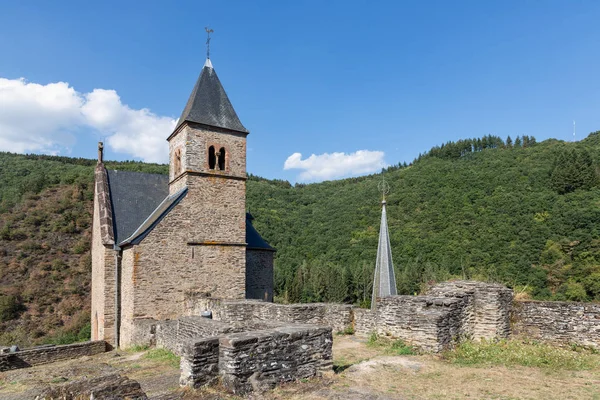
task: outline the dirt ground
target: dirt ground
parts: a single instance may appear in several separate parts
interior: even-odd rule
[[[252,395],[253,399],[285,400],[298,399],[365,399],[369,400],[402,399],[600,399],[600,369],[588,371],[567,371],[551,372],[538,368],[516,367],[467,367],[454,365],[430,355],[410,356],[386,356],[380,349],[368,347],[362,339],[351,336],[336,336],[334,342],[334,358],[335,372],[323,378],[288,384],[262,395]],[[0,400],[32,399],[48,385],[57,385],[64,382],[116,372],[138,381],[151,399],[238,399],[216,387],[194,391],[178,388],[179,370],[163,361],[146,359],[143,352],[138,353],[114,351],[102,355],[49,365],[0,373]]]

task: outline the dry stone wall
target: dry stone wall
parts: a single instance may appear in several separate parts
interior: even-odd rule
[[[332,303],[285,304],[278,304],[253,300],[232,300],[208,298],[195,294],[190,294],[187,298],[185,304],[186,315],[199,315],[204,311],[208,310],[212,311],[213,319],[227,322],[242,321],[275,321],[287,323],[313,324],[332,327],[335,332],[342,331],[353,324],[352,305]]]
[[[473,299],[464,311],[462,335],[476,340],[483,339],[503,338],[510,336],[510,313],[513,296],[513,291],[503,285],[473,281],[448,281],[436,285],[429,290],[427,294],[432,296],[458,298],[469,297]]]
[[[288,326],[271,330],[241,333],[229,335],[220,339],[219,350],[219,368],[221,373],[223,385],[236,394],[244,394],[253,391],[263,391],[273,388],[276,384],[321,375],[332,368],[332,333],[330,328],[310,326]]]
[[[106,342],[102,341],[90,341],[90,342],[53,346],[53,345],[36,348],[26,349],[14,353],[4,354],[0,354],[0,371],[23,368],[65,360],[98,354],[105,352],[107,348]]]
[[[459,339],[462,328],[463,314],[469,303],[470,297],[456,298],[433,297],[427,296],[392,296],[378,299],[376,311],[364,310],[355,310],[354,330],[358,334],[367,335],[374,333],[400,338],[413,345],[429,351],[438,352],[453,345]]]
[[[180,379],[180,385],[196,388],[213,383],[218,379],[219,373],[219,337],[210,337],[198,340],[190,340],[183,344],[182,349],[180,367],[181,372]]]
[[[576,344],[600,349],[600,304],[596,303],[563,302],[549,301],[515,301],[511,318],[513,334],[525,337],[562,345]]]
[[[332,333],[330,328],[307,325],[292,325],[270,329],[230,334],[215,338],[206,338],[185,343],[182,349],[180,384],[197,388],[215,381],[219,375],[224,386],[235,394],[243,394],[253,391],[263,391],[273,388],[276,384],[320,375],[332,369]]]

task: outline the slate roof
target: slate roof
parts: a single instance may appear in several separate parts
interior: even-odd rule
[[[160,174],[152,174],[124,171],[108,170],[108,180],[110,193],[110,197],[113,213],[113,223],[115,243],[119,244],[133,234],[168,195],[168,176]]]
[[[176,130],[186,121],[193,122],[240,132],[247,133],[249,132],[241,123],[209,59],[207,59],[194,88],[180,117]]]
[[[252,225],[252,221],[254,218],[250,213],[246,213],[246,237],[247,249],[251,250],[254,249],[262,250],[277,251],[267,243],[260,235]]]
[[[187,187],[169,196],[168,175],[111,170],[107,170],[111,204],[113,212],[113,226],[116,244],[120,246],[128,244],[139,244],[143,239],[171,210],[177,204],[187,195]],[[247,212],[246,217],[246,241],[248,249],[275,251],[260,235],[252,225],[253,216]]]
[[[187,187],[185,187],[172,195],[167,196],[157,207],[133,233],[130,237],[126,238],[120,245],[131,244],[139,244],[143,239],[171,210],[176,204],[184,198],[188,191]]]

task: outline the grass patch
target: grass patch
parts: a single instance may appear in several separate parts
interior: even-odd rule
[[[345,329],[337,332],[337,335],[353,335],[355,332],[354,328],[352,325],[348,325]]]
[[[469,366],[489,366],[493,365],[534,367],[555,370],[587,370],[600,367],[600,357],[585,349],[581,348],[567,349],[540,343],[515,340],[503,340],[495,342],[485,340],[478,343],[467,341],[448,351],[443,354],[444,359],[454,364]]]
[[[150,347],[147,345],[135,345],[131,347],[128,350],[132,352],[140,352],[148,350]]]
[[[393,339],[378,335],[376,333],[372,333],[367,344],[369,347],[376,348],[383,351],[385,353],[391,355],[414,355],[418,354],[417,349],[407,344],[401,339]]]
[[[179,368],[180,364],[180,358],[170,351],[166,349],[161,348],[159,349],[152,349],[147,352],[144,356],[144,358],[158,361],[163,362],[168,365],[174,368]]]

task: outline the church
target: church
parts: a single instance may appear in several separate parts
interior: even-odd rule
[[[246,212],[246,142],[249,132],[240,121],[208,57],[173,132],[166,139],[169,144],[169,175],[150,174],[106,169],[103,163],[103,145],[99,144],[95,181],[92,242],[92,299],[91,314],[92,340],[104,340],[118,347],[127,347],[134,343],[136,319],[152,318],[157,320],[174,319],[183,314],[185,296],[191,293],[227,299],[258,299],[273,301],[273,259],[275,250],[262,238],[252,225],[252,216]]]

